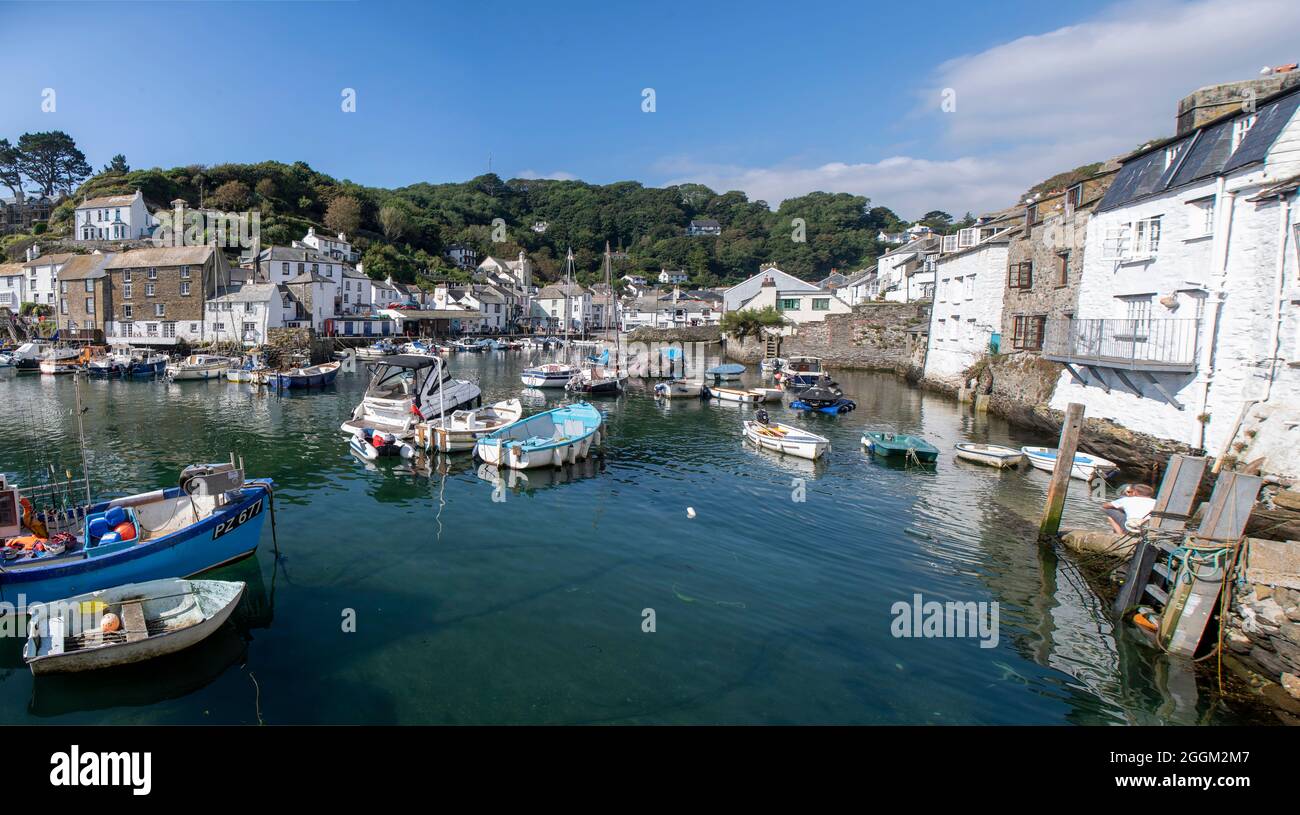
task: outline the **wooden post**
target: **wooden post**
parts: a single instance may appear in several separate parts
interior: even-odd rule
[[[1085,407],[1080,403],[1069,403],[1062,427],[1056,460],[1039,529],[1039,541],[1046,541],[1057,535],[1067,493]]]

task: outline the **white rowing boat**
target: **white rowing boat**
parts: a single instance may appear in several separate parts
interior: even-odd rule
[[[440,452],[452,452],[472,450],[477,440],[520,419],[524,411],[520,399],[508,399],[478,409],[453,411],[449,416],[416,425],[416,445],[427,450],[434,449]]]
[[[766,396],[754,390],[722,387],[716,386],[711,386],[707,388],[708,397],[714,400],[748,404],[756,404],[766,401]]]
[[[1118,465],[1107,459],[1081,452],[1076,452],[1071,470],[1071,477],[1087,481],[1099,475],[1106,479],[1118,471]],[[1022,447],[1021,451],[1034,468],[1048,472],[1054,471],[1058,453],[1057,449],[1041,447]]]
[[[959,443],[955,445],[957,458],[979,464],[1000,468],[1014,468],[1023,462],[1025,457],[1021,451],[1016,449],[997,445],[969,443]]]
[[[793,426],[772,422],[768,418],[765,411],[760,411],[755,419],[742,421],[743,433],[749,440],[762,448],[815,461],[830,449],[830,442],[827,438]]]
[[[34,674],[86,671],[139,662],[183,650],[205,639],[221,626],[237,606],[246,586],[244,582],[235,582],[170,578],[119,586],[30,607],[29,636],[24,649],[24,659]]]

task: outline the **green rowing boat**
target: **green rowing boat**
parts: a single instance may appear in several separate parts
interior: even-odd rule
[[[862,444],[875,454],[888,457],[907,457],[913,455],[921,462],[935,462],[939,453],[938,449],[922,438],[914,435],[879,431],[865,431],[862,436]]]

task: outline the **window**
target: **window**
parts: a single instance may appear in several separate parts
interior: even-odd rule
[[[1040,351],[1042,348],[1046,319],[1045,315],[1019,315],[1014,317],[1012,344],[1014,349],[1019,350]]]
[[[246,313],[250,313],[254,311],[254,304],[251,302],[245,302],[244,306],[244,310]]]
[[[297,264],[297,270],[299,274],[303,273],[305,268],[305,264],[301,262]]]
[[[288,275],[290,271],[290,264],[287,262],[282,262],[282,274]]]
[[[1158,252],[1161,229],[1161,216],[1155,216],[1135,222],[1134,228],[1134,241],[1132,257],[1137,259],[1153,257]]]
[[[1204,237],[1213,235],[1214,229],[1215,201],[1214,197],[1210,197],[1188,202],[1190,207],[1189,224],[1189,234],[1193,237]]]
[[[243,332],[246,336],[250,335],[255,336],[257,331],[257,324],[253,322],[243,322]]]
[[[60,298],[59,304],[60,306],[60,313],[64,315],[68,315],[68,305],[66,299]]]
[[[963,279],[963,289],[964,297],[967,301],[973,299],[974,295],[974,287],[976,280],[976,275],[972,274],[967,276]]]
[[[145,288],[145,297],[151,297],[155,296],[155,284],[151,282],[147,282]]]
[[[1009,268],[1008,279],[1008,288],[1025,290],[1032,288],[1033,282],[1033,266],[1032,261],[1011,264]]]
[[[125,304],[123,307],[123,320],[129,320],[133,319],[133,306],[129,304]]]
[[[154,267],[149,267],[147,274],[147,278],[150,280],[157,280],[157,269]]]
[[[124,283],[123,288],[123,299],[131,299],[133,295],[133,287],[131,283]]]
[[[123,322],[120,326],[120,332],[122,336],[129,337],[133,336],[133,323],[129,322]]]
[[[780,299],[778,304],[779,310],[786,311],[800,310],[800,301],[795,298],[787,298],[785,299]]]
[[[1026,206],[1026,228],[1028,228],[1038,221],[1037,203]]]
[[[828,311],[830,307],[829,304],[829,298],[814,298],[812,301],[812,311]]]
[[[174,338],[176,334],[175,329],[175,322],[164,322],[162,326],[164,337]]]
[[[191,286],[190,282],[180,282],[180,294],[183,296],[189,296],[191,293]]]
[[[1069,282],[1069,271],[1070,251],[1065,251],[1057,254],[1057,286],[1060,287],[1068,286]]]
[[[1077,184],[1067,190],[1066,201],[1067,211],[1073,211],[1081,205],[1083,200],[1083,184]]]
[[[93,297],[86,297],[85,300],[85,313],[93,315],[95,312],[95,301]]]
[[[59,285],[60,285],[60,293],[65,294],[67,293],[68,289],[67,285],[67,281],[61,281]]]
[[[1166,170],[1171,167],[1177,159],[1182,147],[1182,144],[1166,147],[1164,157],[1164,166]]]
[[[165,303],[155,303],[154,309],[154,313],[156,317],[161,317],[165,316]]]
[[[146,323],[146,336],[151,337],[158,337],[158,324],[154,322]]]
[[[94,284],[93,280],[87,279],[85,283],[84,289],[86,293],[94,293]]]
[[[1257,114],[1250,114],[1249,116],[1241,117],[1233,122],[1232,147],[1232,152],[1236,151],[1247,134],[1257,121]]]
[[[190,268],[188,265],[180,266],[180,277],[182,280],[186,280],[190,279],[191,275]]]

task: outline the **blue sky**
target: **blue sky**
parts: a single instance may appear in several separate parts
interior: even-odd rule
[[[0,28],[12,52],[0,93],[0,137],[56,128],[70,132],[97,168],[120,151],[134,167],[297,159],[338,177],[374,186],[464,180],[491,168],[503,176],[575,177],[599,183],[628,179],[655,184],[697,180],[721,190],[740,189],[772,203],[814,189],[857,192],[912,218],[935,206],[957,213],[1009,206],[1024,188],[1059,170],[1125,152],[1146,139],[1171,133],[1176,98],[1200,85],[1252,76],[1262,67],[1300,59],[1300,5],[1292,0],[1208,0],[1094,4],[931,2],[922,7],[899,3],[561,2],[400,3],[371,0],[210,2],[29,3],[0,1]],[[939,106],[944,88],[956,91],[957,111],[944,114]],[[339,109],[344,87],[357,90],[357,112]],[[643,88],[655,89],[656,112],[642,112]],[[56,111],[40,110],[45,88],[56,92]]]

